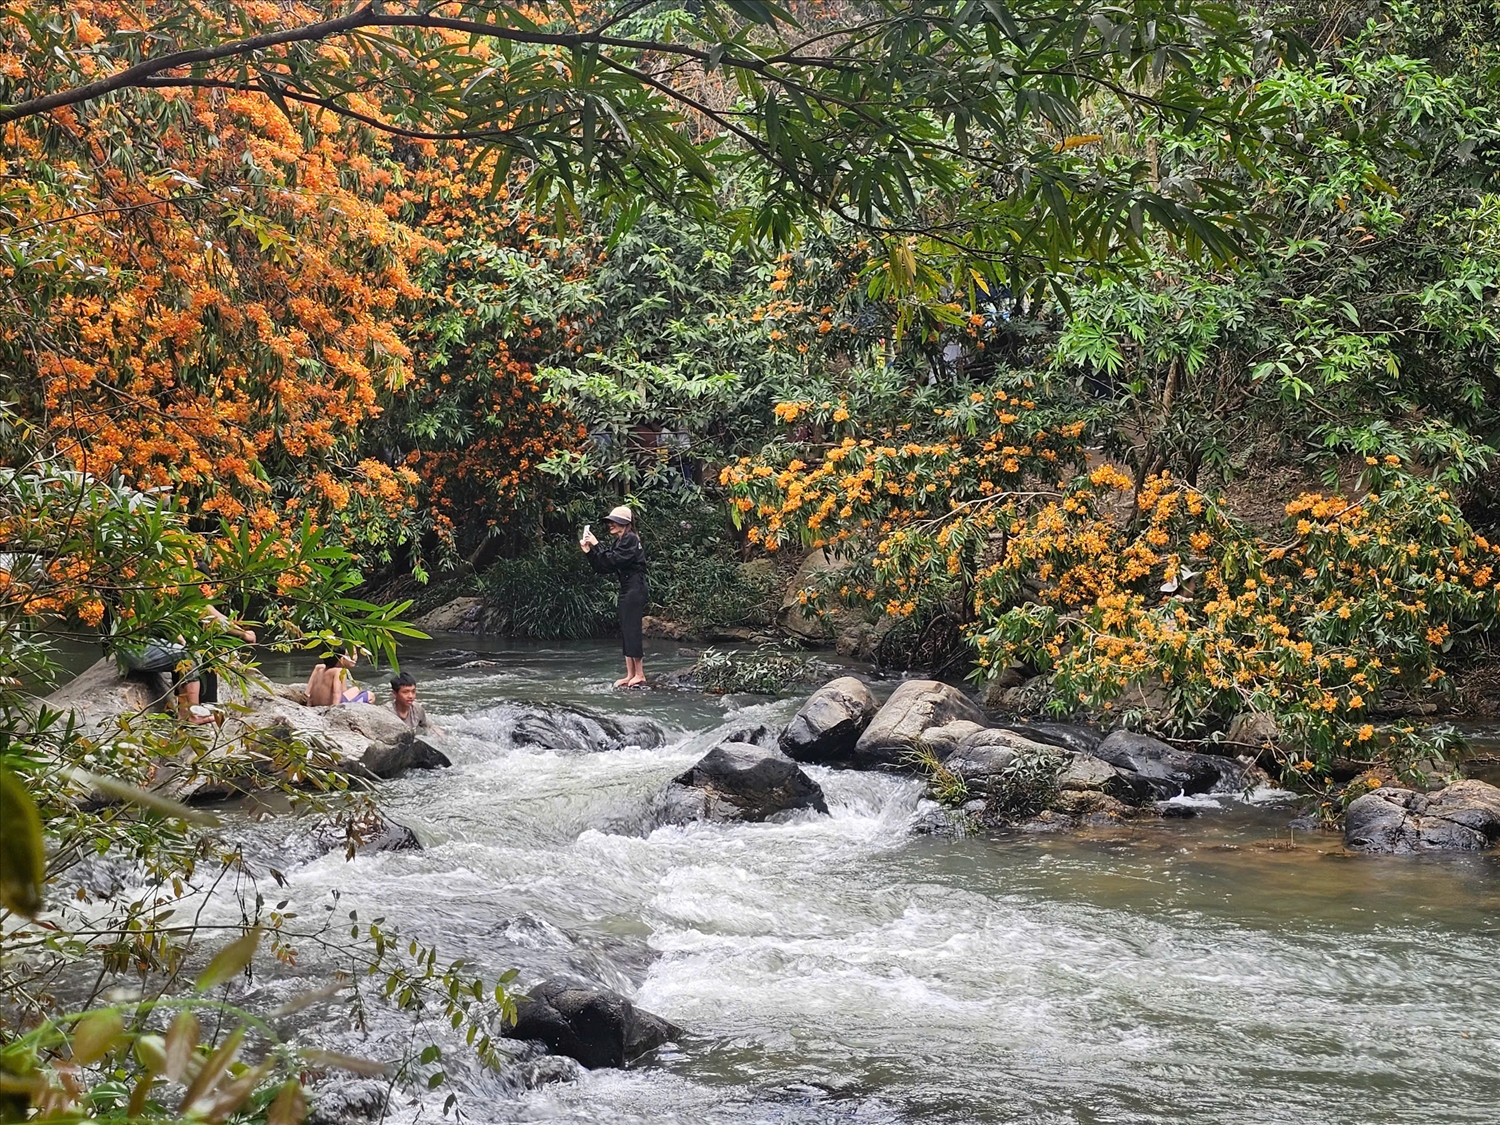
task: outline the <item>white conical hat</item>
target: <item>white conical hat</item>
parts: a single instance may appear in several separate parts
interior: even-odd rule
[[[633,513],[631,508],[624,505],[614,507],[606,517],[606,521],[626,525],[633,525]]]

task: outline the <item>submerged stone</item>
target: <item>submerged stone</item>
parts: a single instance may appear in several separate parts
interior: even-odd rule
[[[516,1023],[503,1032],[509,1038],[542,1041],[551,1053],[571,1057],[589,1069],[620,1068],[680,1036],[681,1030],[666,1020],[636,1007],[631,1001],[618,993],[559,980],[548,980],[532,989],[529,996],[518,1003]]]
[[[829,812],[821,787],[804,773],[793,760],[777,750],[736,742],[724,742],[713,748],[696,765],[672,780],[662,798],[662,821],[681,825],[695,820],[759,822],[781,812],[804,809],[825,813]]]

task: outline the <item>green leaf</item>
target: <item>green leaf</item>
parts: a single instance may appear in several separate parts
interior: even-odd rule
[[[45,856],[42,828],[36,805],[12,771],[0,767],[0,907],[32,919],[43,907],[42,888],[45,878]]]
[[[82,1017],[74,1028],[71,1042],[74,1061],[83,1066],[89,1066],[99,1061],[115,1047],[124,1033],[124,1018],[118,1010],[108,1009],[89,1013]]]
[[[261,929],[256,927],[220,951],[196,981],[197,991],[207,991],[240,973],[250,964],[262,935]]]

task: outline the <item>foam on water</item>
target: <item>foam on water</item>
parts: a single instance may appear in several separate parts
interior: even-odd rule
[[[1332,843],[1283,844],[1285,814],[1222,796],[1194,803],[1200,816],[1089,836],[948,841],[911,832],[921,786],[908,778],[813,768],[831,814],[798,813],[760,825],[651,827],[650,798],[733,724],[784,721],[796,704],[778,701],[731,713],[635,697],[627,705],[672,732],[668,747],[585,753],[507,744],[503,673],[431,684],[452,733],[453,769],[412,776],[387,787],[388,807],[429,845],[424,852],[322,858],[291,874],[290,895],[308,911],[338,888],[344,907],[379,915],[494,974],[516,963],[527,980],[561,969],[621,990],[688,1030],[680,1048],[646,1066],[524,1092],[477,1071],[455,1078],[472,1121],[785,1123],[789,1125],[942,1122],[1471,1123],[1499,1121],[1500,973],[1494,958],[1500,875],[1491,859],[1425,864],[1341,859]],[[571,681],[568,702],[610,706],[587,666]]]

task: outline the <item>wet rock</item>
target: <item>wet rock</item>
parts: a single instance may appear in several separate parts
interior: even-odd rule
[[[636,1008],[631,1001],[617,993],[550,979],[532,989],[529,997],[518,1003],[516,1024],[503,1032],[509,1038],[541,1041],[551,1053],[570,1057],[589,1069],[620,1068],[682,1035],[680,1029],[660,1017]]]
[[[1027,739],[1013,731],[996,728],[984,728],[967,734],[943,764],[945,768],[963,781],[970,792],[987,796],[999,786],[1006,772],[1019,755],[1044,756],[1057,753],[1057,748]],[[962,721],[949,726],[959,726]]]
[[[1093,753],[1104,738],[1104,734],[1096,729],[1084,725],[1041,721],[1013,720],[996,723],[1001,729],[1010,730],[1032,741],[1060,747],[1076,753]]]
[[[1057,815],[1075,818],[1081,824],[1091,826],[1102,826],[1136,818],[1141,814],[1141,808],[1098,790],[1061,789],[1048,812]]]
[[[900,685],[871,721],[856,743],[852,755],[852,764],[859,768],[912,769],[911,756],[926,732],[957,720],[964,720],[980,726],[985,725],[985,718],[981,710],[958,689],[934,680],[910,680]]]
[[[1345,843],[1349,848],[1368,852],[1398,854],[1435,850],[1484,850],[1500,838],[1500,789],[1483,781],[1467,778],[1429,796],[1403,788],[1383,787],[1355,799],[1347,809],[1345,819]]]
[[[1160,798],[1207,792],[1229,776],[1238,779],[1244,770],[1231,760],[1182,751],[1149,736],[1118,729],[1108,735],[1094,751],[1094,756],[1120,769],[1134,772],[1147,781]]]
[[[782,752],[799,762],[820,763],[845,760],[851,755],[856,743],[877,713],[877,704],[868,687],[857,678],[846,676],[831,681],[816,691],[799,710],[780,737],[779,745]]]
[[[726,741],[713,748],[697,764],[671,781],[663,797],[663,822],[681,824],[697,820],[759,822],[781,812],[810,808],[822,813],[828,812],[823,792],[791,759],[777,750]]]
[[[413,623],[421,630],[432,632],[481,633],[485,625],[486,605],[482,597],[458,597],[420,617]]]
[[[361,764],[380,779],[393,779],[411,769],[451,768],[452,762],[427,736],[417,734],[409,730],[404,730],[398,737],[373,744],[362,757]]]
[[[1058,787],[1061,792],[1098,792],[1129,805],[1140,805],[1151,800],[1156,795],[1156,788],[1150,780],[1131,770],[1122,768],[1090,754],[1075,753],[1059,776]]]
[[[308,1125],[354,1125],[365,1122],[378,1121],[384,1118],[392,1088],[390,1082],[369,1078],[348,1078],[337,1076],[317,1082],[310,1089]]]
[[[506,1070],[503,1076],[518,1089],[530,1091],[564,1082],[574,1081],[581,1075],[582,1069],[577,1061],[565,1055],[545,1055],[540,1058],[518,1064]]]
[[[939,726],[932,727],[922,732],[919,747],[928,751],[941,761],[945,761],[953,755],[965,741],[975,735],[986,733],[987,728],[981,724],[965,719],[958,719]]]
[[[780,729],[764,723],[747,723],[730,728],[719,741],[742,743],[767,749],[773,749],[777,747],[780,735]]]
[[[914,834],[944,838],[961,838],[971,834],[977,823],[976,818],[967,811],[967,806],[963,809],[956,809],[929,799],[920,802],[910,822],[910,829]]]
[[[640,716],[603,714],[586,708],[556,705],[516,705],[509,726],[510,743],[515,746],[535,746],[543,749],[582,752],[597,752],[618,750],[628,746],[650,749],[665,745],[665,731],[652,720]]]

